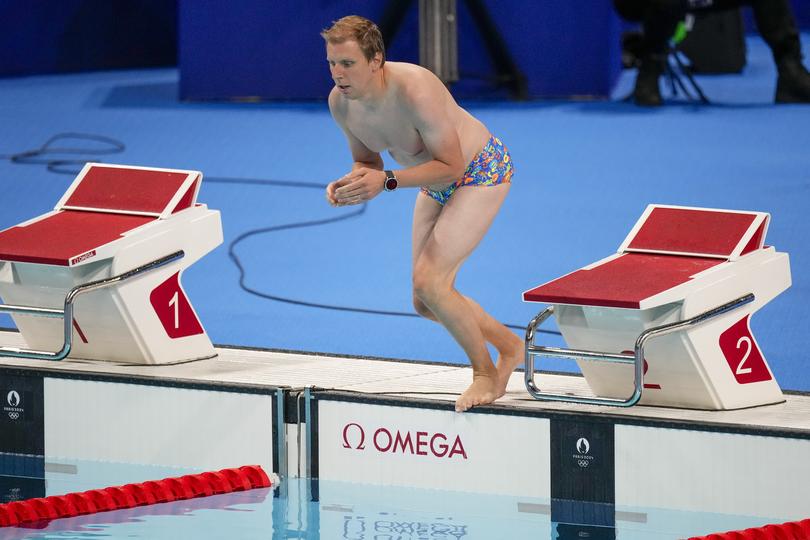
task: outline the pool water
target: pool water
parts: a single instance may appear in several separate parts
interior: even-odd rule
[[[259,489],[69,518],[0,529],[0,540],[88,538],[179,539],[190,538],[398,540],[487,539],[623,539],[673,540],[700,534],[751,527],[784,520],[647,508],[608,507],[616,519],[613,527],[553,523],[551,500],[392,486],[377,486],[293,478],[283,481],[278,489]],[[0,456],[0,473],[0,502],[75,492],[202,472],[198,470],[114,463],[47,460],[22,461]],[[593,509],[583,508],[581,515],[593,514]]]

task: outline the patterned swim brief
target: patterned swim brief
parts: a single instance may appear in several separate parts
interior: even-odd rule
[[[467,167],[462,177],[447,188],[441,191],[432,190],[422,186],[421,191],[435,200],[441,205],[445,205],[455,190],[462,186],[492,186],[510,182],[513,171],[513,164],[508,150],[497,137],[491,136],[481,152],[477,154]]]

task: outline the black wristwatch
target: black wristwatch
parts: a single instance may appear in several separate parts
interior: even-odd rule
[[[398,185],[397,179],[393,171],[389,170],[384,170],[385,175],[386,177],[384,183],[384,187],[383,185],[385,191],[392,191],[396,189]]]

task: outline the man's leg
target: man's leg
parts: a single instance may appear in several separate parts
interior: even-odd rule
[[[430,311],[424,310],[415,302],[418,311],[427,316],[431,314],[451,333],[470,359],[474,373],[473,383],[456,402],[457,410],[462,411],[476,405],[490,403],[502,395],[501,378],[490,358],[484,332],[479,321],[482,317],[467,299],[454,289],[455,277],[461,265],[479,243],[491,224],[509,189],[509,184],[487,187],[466,187],[458,189],[439,212],[432,229],[428,232],[430,222],[437,208],[433,202],[420,194],[415,211],[414,224],[414,297]]]
[[[443,207],[430,197],[420,192],[416,198],[413,215],[412,238],[412,268],[415,268],[417,260],[422,252],[427,241],[434,228]],[[437,321],[436,317],[424,303],[414,294],[413,299],[414,308],[418,314],[430,320]]]
[[[515,368],[523,362],[524,350],[524,340],[511,331],[503,324],[484,311],[482,307],[470,297],[462,295],[469,305],[484,336],[485,340],[493,345],[499,353],[496,368],[498,375],[499,397],[504,393],[510,377]],[[442,207],[428,196],[421,194],[417,197],[414,212],[412,247],[412,262],[414,267],[435,224]],[[435,322],[440,322],[427,305],[414,294],[413,299],[414,308],[419,315]]]
[[[499,397],[505,393],[509,379],[515,368],[524,361],[524,343],[523,339],[510,330],[503,324],[486,312],[479,304],[469,297],[462,295],[468,303],[484,335],[485,339],[495,347],[499,354],[496,364],[498,383]]]

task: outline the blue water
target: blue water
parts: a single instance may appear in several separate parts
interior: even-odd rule
[[[668,509],[615,507],[615,527],[589,527],[578,524],[559,524],[552,522],[552,501],[542,498],[464,493],[451,491],[389,486],[379,486],[299,479],[290,479],[282,482],[278,489],[259,489],[63,519],[17,527],[0,528],[0,540],[34,539],[141,538],[153,540],[195,538],[278,539],[291,538],[365,540],[524,539],[602,538],[670,540],[714,532],[747,528],[785,519],[687,512]],[[129,464],[48,460],[43,473],[24,477],[0,476],[0,500],[55,495],[182,475],[201,471]]]

